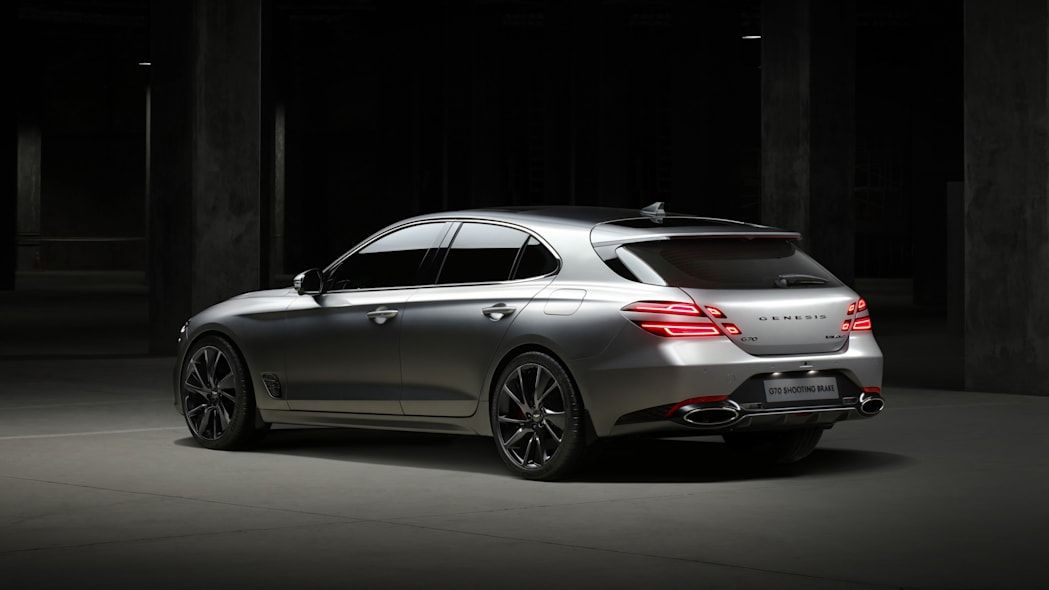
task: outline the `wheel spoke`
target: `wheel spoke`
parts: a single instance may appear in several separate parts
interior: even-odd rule
[[[541,407],[542,403],[550,393],[554,391],[559,389],[556,381],[553,381],[543,392],[541,395],[539,395],[536,403],[537,407]]]
[[[564,412],[556,412],[543,409],[546,424],[550,423],[557,427],[562,433],[565,429],[565,417]]]
[[[187,384],[190,377],[195,377],[198,383],[202,386],[207,386],[199,371],[198,366],[198,362],[199,358],[195,358],[190,361],[190,366],[191,372],[189,376],[187,376]]]
[[[209,358],[205,352],[206,364],[207,362],[206,368],[208,380],[208,384],[212,387],[216,387],[216,373],[219,362],[222,357],[221,353],[215,350]]]
[[[525,408],[530,408],[531,406],[527,405],[528,400],[524,383],[523,372],[522,373],[523,366],[518,368],[516,372],[518,380],[521,399]]]
[[[236,379],[234,374],[231,369],[225,376],[220,379],[216,385],[216,388],[220,390],[235,389],[235,383]]]
[[[186,417],[190,418],[194,417],[206,408],[208,404],[201,404],[186,412]]]
[[[222,398],[226,399],[231,402],[235,404],[236,402],[236,397],[223,391],[220,391],[219,394]]]
[[[524,424],[525,420],[521,419],[517,419],[506,416],[498,416],[498,422],[502,423],[511,424]]]
[[[524,466],[528,465],[529,461],[536,438],[534,434],[530,437],[527,444],[522,458],[523,460],[522,462]]]
[[[187,381],[185,384],[185,388],[189,391],[198,395],[207,397],[210,393],[210,392],[203,388],[191,384]]]
[[[224,407],[220,402],[217,406],[218,409],[217,414],[219,415],[221,427],[223,431],[225,430],[228,425],[230,421],[229,415]]]
[[[206,426],[208,425],[213,408],[208,406],[202,413],[201,418],[196,426],[197,434],[202,437],[206,437]]]
[[[527,415],[531,413],[531,411],[528,406],[523,403],[509,388],[507,384],[502,387],[504,391],[512,401],[516,404],[523,414]]]
[[[503,443],[503,447],[509,448],[513,446],[527,435],[531,433],[531,430],[523,427],[521,427],[508,439]]]
[[[562,437],[554,432],[553,428],[548,420],[546,420],[542,423],[546,430],[556,443],[560,444]],[[563,434],[563,428],[562,431]]]

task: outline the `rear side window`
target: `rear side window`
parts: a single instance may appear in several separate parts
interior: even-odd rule
[[[529,236],[524,232],[503,226],[477,223],[464,223],[455,237],[447,254],[438,279],[438,284],[476,283],[505,281],[509,279],[520,250]]]
[[[513,277],[515,279],[525,279],[547,275],[557,270],[557,260],[551,252],[534,237],[529,237],[522,253]]]
[[[669,285],[690,288],[715,289],[766,289],[779,287],[796,288],[838,287],[842,284],[825,269],[788,240],[771,239],[715,238],[689,239],[685,238],[630,244],[622,247],[635,259],[640,261]]]

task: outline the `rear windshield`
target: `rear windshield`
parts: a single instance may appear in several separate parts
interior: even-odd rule
[[[824,268],[796,247],[791,241],[777,239],[715,238],[684,238],[627,244],[620,249],[628,252],[627,256],[619,255],[629,269],[631,260],[635,257],[669,285],[688,288],[717,289],[820,288],[841,286],[840,282]],[[642,277],[642,269],[630,268],[635,276]]]

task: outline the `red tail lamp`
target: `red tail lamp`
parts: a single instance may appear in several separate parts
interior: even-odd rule
[[[721,326],[725,333],[729,335],[740,335],[741,331],[735,324],[729,323],[723,323]]]
[[[679,315],[698,317],[704,316],[702,312],[695,304],[680,302],[654,301],[639,301],[628,305],[622,308],[623,311],[660,314]]]
[[[726,315],[719,309],[715,307],[710,306],[706,306],[705,309],[708,314],[713,318],[721,319],[725,319]]]
[[[853,331],[868,331],[872,330],[872,325],[870,317],[862,317],[856,319],[853,325]]]
[[[659,336],[668,337],[701,337],[718,336],[722,334],[715,324],[707,323],[689,323],[667,322],[641,322],[639,324],[642,329]]]

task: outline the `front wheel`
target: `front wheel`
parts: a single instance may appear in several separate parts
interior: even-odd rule
[[[529,352],[514,358],[503,370],[497,378],[490,405],[490,416],[493,434],[501,458],[511,471],[527,479],[551,481],[563,478],[577,468],[586,450],[584,408],[579,394],[564,368],[549,355],[538,352]]]
[[[731,448],[745,453],[765,463],[782,464],[794,463],[805,458],[814,450],[822,436],[824,428],[808,428],[795,430],[729,433],[723,435],[724,440]]]
[[[253,391],[246,367],[229,341],[217,336],[206,336],[195,343],[187,353],[181,372],[181,404],[186,423],[194,439],[204,447],[219,450],[232,450],[246,447],[255,442],[265,430],[265,425],[259,425]]]

